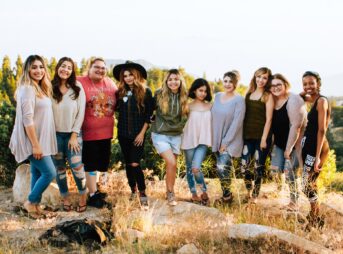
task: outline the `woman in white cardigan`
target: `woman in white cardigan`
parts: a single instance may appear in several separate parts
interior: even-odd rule
[[[29,159],[31,167],[31,191],[26,202],[24,203],[24,207],[32,217],[36,218],[45,213],[39,206],[43,193],[56,176],[56,170],[51,155],[57,154],[57,147],[54,120],[53,116],[51,98],[51,85],[46,66],[43,59],[37,55],[31,55],[26,60],[24,66],[23,74],[20,78],[16,92],[16,97],[17,103],[15,124],[10,143],[10,148],[18,163]]]

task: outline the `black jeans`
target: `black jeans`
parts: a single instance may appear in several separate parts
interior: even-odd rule
[[[144,143],[140,146],[136,146],[133,144],[134,140],[129,138],[123,137],[118,137],[119,143],[124,157],[126,168],[126,172],[128,180],[128,182],[132,192],[136,192],[136,190],[137,186],[140,192],[144,192],[146,188],[145,183],[144,175],[140,165],[140,162],[143,156],[144,148]],[[130,165],[137,162],[138,166],[134,166]]]
[[[267,138],[267,148],[262,150],[260,149],[260,145],[261,139],[250,139],[244,140],[244,145],[242,157],[242,166],[245,173],[245,184],[247,189],[250,190],[252,189],[252,182],[254,181],[253,197],[257,197],[259,194],[262,182],[262,180],[265,170],[265,164],[267,157],[270,152],[271,142],[271,138]]]

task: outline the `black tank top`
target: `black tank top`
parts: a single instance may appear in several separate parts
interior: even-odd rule
[[[273,113],[272,124],[272,131],[274,135],[274,144],[278,146],[280,148],[284,150],[286,149],[288,138],[290,127],[290,123],[287,111],[287,107],[288,99],[279,110],[274,109]]]
[[[315,150],[317,146],[317,142],[318,124],[318,112],[317,108],[318,100],[321,96],[327,100],[326,96],[320,95],[319,96],[314,103],[310,111],[307,115],[307,124],[304,135],[306,137],[305,142],[305,143],[307,147],[312,146],[315,152]],[[331,110],[329,105],[328,111],[328,115],[329,115]],[[325,141],[326,137],[324,137]]]

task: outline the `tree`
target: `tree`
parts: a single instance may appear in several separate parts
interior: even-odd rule
[[[18,55],[16,62],[15,74],[15,78],[16,84],[19,80],[19,79],[21,76],[23,72],[23,63],[22,59],[20,55]]]
[[[50,65],[49,63],[48,67],[51,80],[53,78],[55,74],[55,70],[57,63],[57,61],[55,57],[52,57],[50,61]]]
[[[1,86],[2,88],[6,93],[10,99],[13,104],[14,102],[14,95],[16,87],[15,81],[12,69],[11,68],[10,58],[7,56],[6,55],[3,59],[2,68],[2,75]]]
[[[81,75],[85,75],[87,73],[85,73],[87,69],[87,60],[84,58],[82,58],[81,62],[80,73]]]

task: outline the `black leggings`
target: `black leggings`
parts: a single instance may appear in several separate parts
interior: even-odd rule
[[[136,146],[133,144],[134,140],[129,138],[123,137],[118,137],[119,142],[124,158],[126,166],[126,172],[128,180],[128,182],[132,192],[136,192],[136,190],[137,186],[140,192],[144,192],[146,188],[145,183],[144,175],[140,165],[140,162],[143,156],[144,148],[144,143],[140,146]],[[138,166],[134,166],[130,165],[137,162]]]

